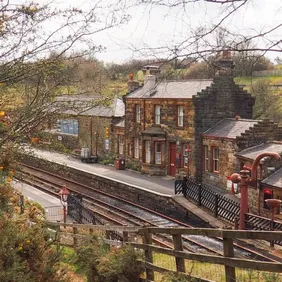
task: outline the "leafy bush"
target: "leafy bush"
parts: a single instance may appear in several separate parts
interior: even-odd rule
[[[46,281],[51,282],[60,281],[64,281],[63,275],[58,272],[60,257],[60,247],[53,248],[51,247],[55,242],[56,238],[51,239],[47,232],[47,228],[39,224],[28,226],[24,223],[13,222],[4,212],[0,216],[0,226],[1,230],[0,235],[0,281],[6,282],[11,281],[15,281],[19,282],[23,281],[27,282],[32,281]]]
[[[88,282],[135,282],[139,281],[139,277],[143,270],[142,266],[138,262],[139,255],[132,247],[128,246],[119,249],[115,248],[110,249],[107,245],[99,242],[97,238],[94,237],[91,241],[87,243],[82,247],[77,250],[77,262],[80,266],[87,274]]]

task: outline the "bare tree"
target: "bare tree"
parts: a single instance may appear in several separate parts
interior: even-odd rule
[[[70,61],[82,56],[92,56],[103,47],[92,43],[96,34],[127,22],[129,17],[124,11],[124,3],[120,2],[114,5],[109,1],[105,4],[101,1],[89,1],[89,6],[71,7],[59,7],[55,5],[55,1],[23,1],[24,4],[17,4],[21,1],[2,0],[0,4],[0,111],[9,114],[10,118],[2,129],[0,144],[0,152],[9,144],[20,141],[25,135],[30,134],[47,118],[55,96],[62,85],[73,83],[68,75],[66,60]]]
[[[236,52],[245,52],[249,51],[256,52],[257,55],[263,55],[267,52],[282,52],[282,43],[280,35],[282,28],[282,21],[278,21],[269,22],[263,27],[250,27],[244,30],[237,28],[230,30],[230,23],[231,17],[236,23],[236,19],[241,20],[242,14],[249,9],[253,9],[256,5],[256,1],[248,0],[141,0],[137,0],[137,4],[142,5],[146,5],[150,8],[158,6],[162,6],[162,11],[166,11],[167,14],[173,13],[177,16],[177,20],[185,23],[186,30],[185,35],[181,34],[176,34],[177,39],[168,44],[153,46],[148,45],[143,48],[132,46],[133,50],[147,56],[153,56],[158,57],[158,54],[162,54],[166,53],[169,60],[173,61],[176,57],[183,60],[187,58],[203,59],[214,55],[223,50],[228,50]],[[204,10],[206,15],[211,14],[216,7],[217,12],[212,19],[206,22],[202,19],[199,20],[198,26],[190,25],[192,8],[200,10]],[[279,7],[277,7],[277,12],[279,15]],[[177,49],[177,54],[174,50]]]

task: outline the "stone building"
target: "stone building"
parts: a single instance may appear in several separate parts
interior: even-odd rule
[[[200,181],[202,177],[202,155],[203,157],[201,134],[224,118],[233,118],[237,115],[247,119],[252,119],[252,108],[254,104],[254,98],[234,82],[231,70],[233,65],[230,58],[222,58],[218,61],[219,71],[216,77],[212,80],[165,81],[158,81],[158,74],[155,67],[151,73],[149,65],[146,70],[144,85],[140,87],[135,81],[129,81],[129,93],[124,97],[125,109],[126,161],[140,167],[142,172],[154,175],[169,175],[174,176],[178,173],[189,175],[195,175]]]
[[[125,107],[126,161],[133,166],[139,166],[142,172],[152,175],[173,175],[182,170],[187,173],[194,174],[195,170],[194,162],[189,159],[189,152],[194,150],[194,108],[192,100],[193,95],[210,85],[212,80],[166,81],[158,82],[156,75],[146,75],[145,78],[144,86],[129,93],[124,97]]]
[[[269,216],[269,209],[265,202],[266,199],[276,198],[282,200],[282,161],[278,161],[273,158],[268,158],[268,157],[261,160],[258,168],[257,177],[258,178],[257,187],[249,187],[248,199],[250,210],[253,213],[264,216]],[[266,152],[274,152],[280,154],[282,157],[282,142],[276,141],[272,141],[267,143],[263,143],[243,150],[235,154],[236,157],[241,168],[250,169],[256,157],[260,154]],[[280,132],[281,135],[281,128],[277,127],[277,130],[274,130],[274,135]],[[270,139],[274,136],[272,135]]]
[[[90,148],[92,155],[104,156],[115,152],[116,140],[114,125],[119,123],[124,118],[124,104],[122,100],[116,97],[112,99],[106,99],[99,96],[73,96],[66,95],[57,98],[54,107],[56,115],[53,116],[56,121],[56,127],[51,130],[58,140],[64,144],[67,148],[73,149],[73,146],[70,146],[68,140],[75,140],[76,148],[79,149],[85,147]]]
[[[245,166],[250,167],[257,154],[252,154],[252,159],[244,159],[244,152],[250,150],[255,152],[256,145],[262,144],[266,146],[265,143],[281,139],[282,128],[277,125],[279,124],[266,120],[262,121],[249,119],[242,119],[237,115],[234,119],[229,118],[223,119],[216,124],[201,135],[202,139],[203,152],[202,165],[202,181],[221,188],[227,188],[229,184],[228,179],[234,172],[238,172]]]

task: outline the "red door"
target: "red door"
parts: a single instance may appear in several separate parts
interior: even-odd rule
[[[169,173],[171,176],[175,176],[176,170],[175,159],[176,161],[176,143],[170,143],[170,154],[169,161],[170,159]]]

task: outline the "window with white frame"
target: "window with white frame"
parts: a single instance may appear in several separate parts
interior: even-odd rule
[[[145,141],[145,163],[150,163],[151,161],[151,146],[150,141]]]
[[[140,104],[136,104],[135,107],[135,119],[137,123],[140,123],[141,121],[141,108]]]
[[[122,135],[118,135],[118,153],[122,155],[124,151],[124,136]]]
[[[139,138],[134,138],[134,158],[137,158],[138,160],[139,156]]]
[[[204,169],[205,171],[209,171],[209,157],[208,146],[206,145],[203,146],[204,152]]]
[[[212,166],[213,172],[219,172],[219,148],[217,147],[212,147],[212,157],[213,163],[212,161],[213,167]]]
[[[156,105],[155,108],[155,124],[160,124],[161,122],[161,107],[160,105]]]
[[[183,123],[184,119],[184,110],[182,106],[178,106],[178,126],[183,127],[184,121]]]
[[[155,142],[155,164],[161,164],[162,162],[162,146],[161,142]]]

